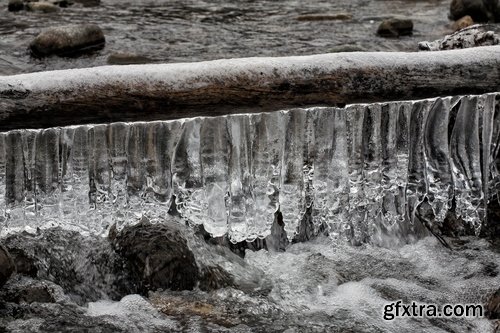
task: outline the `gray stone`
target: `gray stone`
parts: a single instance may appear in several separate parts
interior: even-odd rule
[[[43,57],[51,55],[67,56],[72,55],[77,55],[103,48],[105,43],[105,38],[101,29],[97,25],[90,24],[86,25],[70,25],[50,28],[42,32],[34,39],[30,45],[31,53],[36,57]]]
[[[15,270],[15,265],[13,261],[11,256],[8,251],[4,246],[0,244],[0,287],[2,287],[8,280],[14,272]]]
[[[161,289],[182,290],[192,290],[195,286],[199,279],[199,271],[193,254],[188,247],[187,242],[180,229],[175,223],[154,224],[144,221],[136,225],[126,227],[120,232],[110,231],[110,239],[115,249],[126,261],[130,275],[138,287],[138,292],[145,294],[149,291]]]
[[[413,31],[413,23],[410,19],[396,18],[392,18],[383,21],[378,27],[377,34],[383,37],[397,37],[402,36],[411,35]]]
[[[49,13],[53,13],[58,11],[59,7],[49,2],[39,1],[41,2],[30,2],[26,5],[26,9],[32,11],[36,12]]]

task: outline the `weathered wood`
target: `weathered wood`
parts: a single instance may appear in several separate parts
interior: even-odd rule
[[[99,122],[164,119],[274,110],[287,107],[322,105],[340,105],[349,103],[412,99],[459,94],[478,94],[500,90],[500,45],[461,50],[413,53],[361,52],[294,57],[230,59],[196,63],[114,66],[35,73],[0,77],[0,130],[19,128],[33,128]]]

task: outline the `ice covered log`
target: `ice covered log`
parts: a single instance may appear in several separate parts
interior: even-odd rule
[[[402,100],[461,94],[477,94],[499,91],[500,81],[500,45],[461,50],[414,53],[385,52],[347,53],[275,58],[254,58],[232,59],[193,63],[115,66],[45,72],[0,77],[0,130],[20,128],[35,128],[101,122],[184,118],[195,116],[211,116],[235,113],[264,111],[297,106],[336,106],[351,103]]]

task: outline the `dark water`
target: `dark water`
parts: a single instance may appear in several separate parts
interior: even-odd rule
[[[438,39],[451,32],[448,17],[449,0],[352,0],[334,1],[318,0],[314,1],[287,0],[283,1],[263,0],[220,0],[212,1],[190,0],[147,0],[103,0],[100,6],[88,8],[76,5],[62,9],[56,13],[39,13],[23,11],[15,13],[8,12],[6,1],[2,3],[0,18],[0,76],[24,72],[105,65],[107,57],[114,52],[127,52],[146,56],[157,62],[186,62],[237,57],[302,55],[333,52],[344,49],[387,51],[414,51],[418,41]],[[72,23],[95,23],[103,28],[107,41],[106,47],[93,55],[70,59],[51,58],[40,60],[32,59],[27,52],[28,44],[44,28]],[[375,36],[378,25],[383,19],[394,16],[410,17],[414,22],[414,33],[412,37],[388,39]],[[326,21],[297,21],[299,15],[334,14],[348,13],[353,19]]]

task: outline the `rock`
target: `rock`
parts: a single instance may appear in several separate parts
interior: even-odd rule
[[[19,304],[22,303],[27,303],[29,304],[34,302],[45,303],[53,303],[58,301],[67,300],[61,287],[49,281],[37,280],[27,277],[17,276],[8,281],[8,282],[0,292],[0,298],[6,302],[11,302]]]
[[[467,15],[471,16],[474,22],[500,22],[500,6],[497,0],[452,0],[450,7],[450,19],[457,20]]]
[[[445,36],[442,40],[438,40],[431,42],[426,42],[428,41],[418,43],[418,49],[421,51],[437,51],[442,50],[461,49],[481,46],[500,45],[500,36],[491,31],[485,31],[483,26],[479,25],[474,25],[450,35]]]
[[[110,231],[110,239],[116,251],[125,259],[132,278],[138,287],[138,292],[145,294],[149,291],[161,289],[182,290],[193,290],[199,278],[199,273],[194,256],[179,228],[174,222],[167,222],[160,224],[151,224],[147,220],[136,225],[126,227],[120,232],[115,234]]]
[[[8,10],[13,12],[15,11],[19,11],[24,9],[24,4],[23,0],[9,0],[8,5]]]
[[[499,288],[496,292],[491,295],[485,305],[485,316],[489,319],[500,319],[500,290]]]
[[[339,13],[337,14],[320,14],[302,15],[297,17],[298,22],[299,21],[324,21],[341,20],[343,21],[352,19],[352,15],[348,13]]]
[[[413,30],[413,23],[410,19],[392,18],[383,21],[378,27],[377,34],[383,37],[397,37],[402,36],[411,35]]]
[[[109,55],[107,59],[107,63],[113,65],[118,65],[139,64],[144,64],[151,63],[154,61],[144,56],[128,53],[114,53],[110,55]]]
[[[36,12],[51,13],[59,11],[59,7],[49,2],[45,2],[42,1],[38,2],[30,2],[26,5],[26,9],[32,11]]]
[[[453,23],[452,28],[454,31],[458,31],[468,27],[474,25],[474,22],[471,16],[467,15],[459,19],[455,22]]]
[[[72,0],[75,2],[81,4],[85,7],[92,7],[100,5],[100,0]]]
[[[77,232],[65,230],[61,228],[53,228],[44,230],[37,234],[20,233],[11,235],[5,239],[5,245],[13,255],[22,268],[22,274],[31,276],[50,281],[62,287],[66,293],[71,294],[71,299],[79,304],[104,298],[119,299],[128,294],[135,293],[135,288],[124,273],[123,268],[124,263],[112,248],[107,239],[97,236],[83,236]]]
[[[11,256],[8,251],[4,246],[0,244],[0,287],[2,287],[8,280],[11,276],[12,274],[15,270],[15,265],[13,261]]]
[[[103,48],[105,43],[105,38],[101,29],[97,25],[90,24],[86,25],[72,25],[53,27],[43,31],[34,39],[30,45],[31,53],[36,57],[42,57],[52,55],[66,56],[71,55],[77,55]]]
[[[16,273],[21,274],[32,277],[36,277],[38,272],[37,264],[35,259],[23,251],[19,249],[14,248],[9,250],[10,252],[16,267]]]

